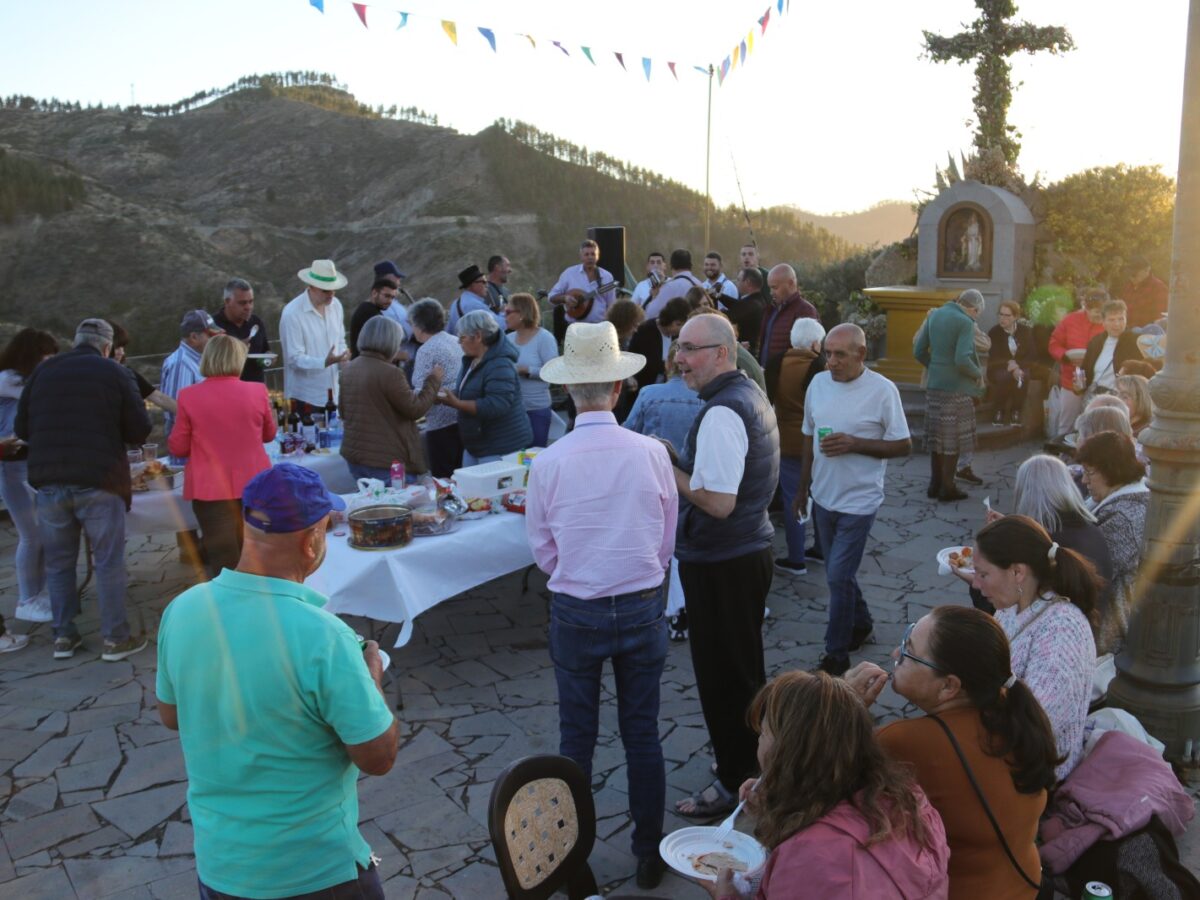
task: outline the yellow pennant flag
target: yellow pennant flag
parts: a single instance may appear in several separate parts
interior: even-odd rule
[[[457,35],[456,24],[452,21],[442,20],[441,24],[444,31],[450,40],[457,46]]]
[[[748,34],[746,45],[748,49],[748,53],[753,52],[754,46],[754,34],[752,29]]]
[[[737,46],[735,46],[731,54],[731,70],[736,68],[739,60],[739,56],[740,48]]]

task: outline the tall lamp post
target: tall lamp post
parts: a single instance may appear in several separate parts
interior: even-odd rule
[[[1140,439],[1151,461],[1151,498],[1146,524],[1142,571],[1136,590],[1126,649],[1117,660],[1118,675],[1110,687],[1110,703],[1134,713],[1148,730],[1166,744],[1166,757],[1179,762],[1200,760],[1200,561],[1197,557],[1200,534],[1200,252],[1200,74],[1200,0],[1190,0],[1168,314],[1169,334],[1164,370],[1150,382],[1157,412]]]

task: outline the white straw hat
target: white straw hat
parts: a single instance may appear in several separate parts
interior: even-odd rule
[[[541,369],[540,376],[543,381],[553,384],[575,384],[613,382],[630,377],[645,367],[646,359],[643,355],[620,350],[617,333],[612,323],[606,321],[598,323],[573,323],[567,329],[563,354],[547,362]]]
[[[337,271],[333,260],[319,259],[313,261],[311,267],[299,271],[296,276],[306,284],[325,290],[338,290],[348,285],[348,279]]]

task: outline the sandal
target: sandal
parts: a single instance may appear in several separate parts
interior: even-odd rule
[[[693,794],[689,797],[677,802],[675,806],[675,812],[683,817],[702,819],[715,819],[726,815],[738,805],[737,797],[725,788],[718,779],[702,791]],[[690,811],[683,809],[681,805],[691,803]]]

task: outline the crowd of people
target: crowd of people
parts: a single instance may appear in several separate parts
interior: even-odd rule
[[[378,262],[369,292],[347,322],[338,294],[349,280],[327,259],[297,272],[304,289],[285,306],[279,324],[285,408],[273,408],[263,378],[271,347],[247,280],[230,279],[219,311],[187,310],[157,387],[121,364],[129,335],[116,323],[85,318],[66,353],[47,332],[21,330],[0,356],[0,432],[7,435],[0,490],[17,530],[18,619],[53,622],[53,657],[66,660],[80,648],[75,567],[82,532],[92,547],[105,660],[122,660],[148,646],[125,613],[124,520],[131,503],[130,462],[151,432],[147,401],[165,410],[165,447],[185,468],[184,495],[195,513],[207,579],[171,602],[159,627],[157,695],[164,725],[181,731],[202,896],[289,896],[355,884],[364,896],[382,896],[371,852],[357,832],[355,772],[386,773],[396,754],[397,726],[381,695],[381,653],[328,613],[303,580],[322,564],[329,516],[341,504],[309,469],[271,461],[264,449],[288,417],[339,416],[345,433],[340,452],[353,476],[390,483],[396,460],[410,477],[449,474],[535,445],[524,523],[536,564],[550,577],[549,649],[559,693],[560,751],[589,775],[598,734],[601,672],[609,659],[615,680],[639,887],[657,886],[667,789],[659,728],[660,684],[670,640],[687,640],[713,757],[712,776],[672,804],[678,815],[711,822],[745,800],[770,857],[751,888],[723,870],[711,893],[720,900],[740,896],[1032,897],[1042,885],[1036,833],[1050,793],[1080,765],[1100,660],[1123,649],[1136,598],[1148,503],[1145,454],[1136,440],[1155,414],[1140,336],[1125,330],[1134,307],[1141,327],[1166,331],[1154,298],[1129,304],[1089,290],[1040,349],[1018,303],[1006,299],[987,335],[976,324],[987,303],[975,289],[932,311],[914,337],[914,356],[927,369],[925,442],[931,458],[929,498],[962,499],[957,480],[971,480],[978,401],[989,398],[995,424],[1021,424],[1044,355],[1059,365],[1048,432],[1063,455],[1035,454],[1018,469],[1010,514],[990,509],[976,536],[969,606],[950,601],[907,627],[890,671],[851,658],[876,637],[873,613],[857,575],[885,492],[887,460],[909,456],[914,446],[898,387],[866,365],[867,337],[855,323],[826,328],[786,263],[763,269],[753,244],[741,248],[741,270],[727,277],[719,252],[706,253],[700,279],[686,249],[648,255],[645,278],[625,297],[590,239],[546,295],[551,329],[534,294],[508,291],[512,265],[502,254],[461,270],[454,300],[411,299],[395,262]],[[823,564],[829,603],[823,652],[814,670],[767,678],[762,630],[773,577],[804,578],[814,560]],[[888,683],[923,714],[875,730],[868,709]],[[243,848],[276,846],[285,832],[291,849],[263,868]],[[550,441],[555,404],[569,421],[566,436]],[[773,511],[782,518],[786,555],[776,559]],[[27,644],[0,624],[0,653]],[[196,643],[197,630],[216,629],[229,640]]]

